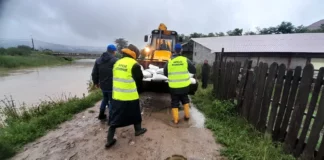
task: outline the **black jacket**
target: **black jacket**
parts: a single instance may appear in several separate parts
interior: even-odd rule
[[[139,100],[127,101],[123,101],[113,100],[112,103],[112,107],[109,111],[109,124],[110,126],[119,127],[127,126],[129,125],[141,123],[142,119],[141,117],[140,104]],[[132,74],[133,78],[136,83],[137,88],[139,95],[142,91],[142,84],[143,74],[141,68],[139,64],[135,64],[132,68]]]
[[[188,87],[190,86],[182,88],[174,89],[170,88],[170,93],[173,94],[188,94],[190,88]],[[188,71],[192,74],[196,74],[196,69],[192,62],[188,59],[187,58],[188,67]],[[168,62],[167,62],[164,67],[164,75],[168,77]],[[181,55],[177,54],[174,54],[171,59],[173,59]]]
[[[112,89],[112,70],[114,65],[118,59],[112,54],[107,52],[104,52],[101,56],[101,57],[97,59],[94,65],[92,72],[92,80],[95,85],[98,84],[100,84],[100,88],[103,90],[107,91],[111,91]]]
[[[203,80],[208,80],[208,79],[210,72],[210,68],[209,64],[203,64],[202,69],[202,75],[201,75]]]

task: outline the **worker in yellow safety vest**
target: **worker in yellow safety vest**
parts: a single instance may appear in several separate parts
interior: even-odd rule
[[[121,50],[123,57],[114,64],[113,71],[112,107],[109,111],[109,123],[110,127],[108,131],[107,140],[105,147],[108,148],[112,146],[117,142],[114,136],[116,128],[130,125],[134,125],[135,133],[135,137],[144,134],[147,130],[141,127],[142,118],[141,115],[139,98],[139,94],[141,91],[141,87],[143,76],[140,66],[135,59],[137,59],[140,53],[137,47],[131,44],[128,47]]]
[[[171,59],[167,63],[164,67],[164,75],[168,77],[168,83],[170,91],[171,97],[171,102],[173,121],[176,125],[179,122],[178,113],[180,102],[183,104],[185,116],[183,119],[188,120],[190,116],[189,113],[189,99],[188,95],[189,91],[189,87],[191,83],[189,75],[189,72],[193,74],[197,73],[196,72],[196,69],[192,62],[185,57],[181,55],[181,52],[182,48],[181,44],[176,44],[174,48],[175,52],[175,53]]]

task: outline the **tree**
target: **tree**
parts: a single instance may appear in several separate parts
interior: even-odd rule
[[[295,29],[295,33],[305,33],[309,30],[307,28],[302,25],[301,25],[296,28]]]
[[[211,32],[211,33],[208,34],[207,37],[215,37],[215,34]]]
[[[1,47],[0,50],[0,55],[5,55],[6,53],[6,49]]]
[[[256,33],[252,31],[248,31],[243,34],[245,35],[256,35]]]
[[[128,45],[128,41],[127,41],[123,38],[119,38],[115,40],[115,44],[117,45],[117,49],[120,54],[122,49],[127,47]]]
[[[293,26],[291,22],[287,22],[283,21],[280,25],[277,26],[277,32],[283,34],[294,33],[295,31],[295,29],[294,24]]]
[[[243,29],[236,28],[234,30],[230,30],[226,33],[230,36],[241,36],[243,31]]]
[[[222,32],[220,32],[215,34],[217,35],[215,36],[220,37],[224,36],[226,35]]]

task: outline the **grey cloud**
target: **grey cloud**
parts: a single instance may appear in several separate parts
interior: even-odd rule
[[[284,20],[293,22],[293,24],[298,25],[302,24],[307,25],[313,22],[324,18],[324,2],[321,0],[310,0],[306,1],[302,0],[274,0],[270,1],[250,0],[241,1],[237,0],[204,0],[200,1],[192,0],[114,0],[95,0],[91,1],[69,0],[11,0],[6,3],[0,3],[1,7],[0,18],[0,38],[29,38],[31,34],[36,39],[50,42],[74,45],[101,46],[113,42],[114,39],[122,37],[138,45],[143,46],[143,36],[158,27],[159,23],[163,22],[171,29],[176,30],[180,33],[202,32],[206,33],[211,32],[227,31],[236,27],[253,30],[258,26],[263,27],[273,26],[278,24]]]

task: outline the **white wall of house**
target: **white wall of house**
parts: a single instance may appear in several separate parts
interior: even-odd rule
[[[201,63],[203,63],[206,58],[209,62],[209,64],[212,64],[215,58],[215,54],[211,53],[211,50],[205,47],[198,43],[194,42],[193,53],[193,60],[196,64]]]

